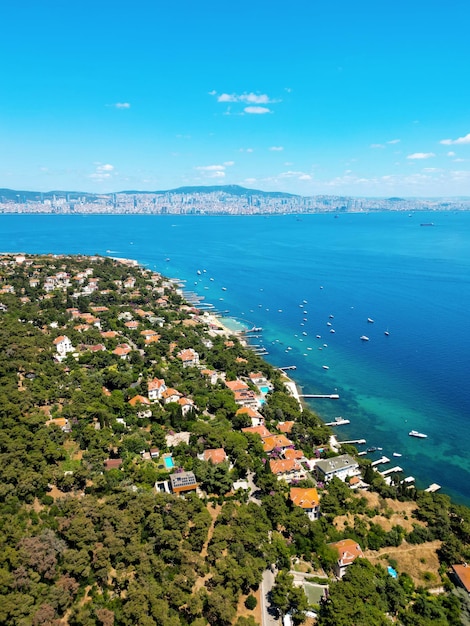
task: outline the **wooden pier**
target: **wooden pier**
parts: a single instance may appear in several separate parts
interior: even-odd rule
[[[367,440],[363,439],[355,439],[357,440],[339,441],[338,442],[339,445],[347,444],[351,445],[358,444],[365,444]]]
[[[300,399],[301,398],[314,399],[339,399],[339,395],[337,394],[299,394]]]
[[[347,419],[339,418],[334,418],[336,419],[332,422],[327,423],[324,425],[332,427],[349,424],[351,420]]]
[[[384,456],[381,457],[381,458],[371,463],[371,466],[374,467],[381,464],[385,464],[390,462],[390,460],[388,457]]]
[[[282,371],[292,370],[296,370],[298,368],[294,365],[290,365],[290,366],[279,367],[278,369]]]
[[[441,487],[439,484],[435,483],[434,483],[424,490],[426,491],[424,492],[433,493],[441,489]]]
[[[396,466],[392,468],[391,468],[379,473],[384,477],[390,474],[394,473],[398,473],[403,472],[403,470],[400,466]]]

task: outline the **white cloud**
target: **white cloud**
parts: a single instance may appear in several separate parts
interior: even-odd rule
[[[468,133],[468,134],[462,137],[460,137],[454,140],[450,139],[445,139],[440,141],[441,144],[446,145],[470,144],[470,133]]]
[[[97,163],[95,172],[89,175],[89,177],[97,181],[102,181],[111,178],[112,174],[114,170],[114,166],[110,164],[103,164]]]
[[[282,146],[271,146],[269,149],[270,151],[279,152],[284,150],[284,147]]]
[[[207,166],[198,166],[194,169],[201,171],[211,171],[224,170],[226,166],[222,165],[209,165]]]
[[[386,147],[382,144],[372,144],[371,143],[370,148],[375,149],[382,149]]]
[[[246,92],[239,94],[231,93],[233,94],[223,93],[219,95],[214,91],[209,93],[212,95],[217,95],[217,102],[240,102],[248,104],[268,104],[274,101],[266,94],[257,94],[252,92],[248,93]]]
[[[453,162],[465,162],[465,159],[461,158],[457,158],[453,159]]]
[[[245,152],[250,153],[254,152],[254,149],[253,148],[249,148],[243,149],[245,148],[241,148],[240,147],[239,152]]]
[[[281,173],[278,177],[282,179],[291,178],[295,178],[298,180],[311,180],[312,178],[310,175],[304,172],[300,171],[293,171],[289,170],[289,171]]]
[[[431,152],[427,153],[419,152],[418,153],[414,153],[407,156],[407,159],[413,160],[426,159],[430,158],[435,157],[435,154]]]
[[[399,139],[394,139],[386,142],[388,143],[386,144],[395,144],[400,143],[401,140]]]
[[[227,161],[222,164],[225,166],[232,166],[236,163],[233,161]]]
[[[126,102],[118,102],[114,104],[114,107],[118,109],[128,109],[131,107],[130,103]]]
[[[453,151],[449,151],[447,154],[448,157],[453,157],[457,154]]]
[[[273,112],[268,108],[266,107],[256,106],[249,106],[244,108],[244,112],[250,114],[264,114]]]
[[[194,168],[204,174],[204,178],[224,178],[226,175],[225,170],[226,164],[218,165],[198,166]]]

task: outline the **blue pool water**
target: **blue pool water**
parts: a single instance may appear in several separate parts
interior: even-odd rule
[[[164,462],[165,466],[167,469],[171,469],[174,468],[174,462],[172,458],[173,457],[164,457]]]
[[[260,391],[265,394],[269,392],[270,390],[271,389],[267,386],[262,386],[261,388],[260,386]]]

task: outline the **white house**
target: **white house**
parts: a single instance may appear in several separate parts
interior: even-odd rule
[[[69,352],[73,352],[74,349],[70,340],[67,336],[59,336],[53,342],[56,348],[58,355],[60,359],[64,359]]]
[[[359,474],[359,466],[355,459],[347,454],[318,461],[315,466],[315,470],[317,474],[318,479],[324,482],[328,482],[335,476],[344,482],[347,477],[355,476]]]

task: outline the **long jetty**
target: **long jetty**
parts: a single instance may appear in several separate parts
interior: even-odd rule
[[[303,398],[314,399],[339,399],[339,394],[299,394],[299,397]]]
[[[297,369],[296,365],[292,365],[288,366],[280,367],[278,369],[282,371],[292,370],[296,370]]]

